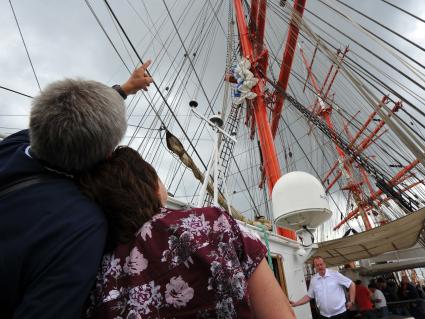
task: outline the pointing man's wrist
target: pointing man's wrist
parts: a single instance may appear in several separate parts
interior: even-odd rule
[[[121,96],[124,99],[126,99],[128,94],[122,87],[123,86],[118,85],[115,85],[111,87],[116,90]]]

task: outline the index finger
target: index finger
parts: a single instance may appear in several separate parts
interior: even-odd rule
[[[151,60],[147,60],[144,64],[142,64],[141,68],[145,70],[148,68],[152,61]]]

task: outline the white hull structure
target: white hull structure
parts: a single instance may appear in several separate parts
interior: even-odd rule
[[[425,267],[425,249],[417,243],[416,245],[410,248],[406,249],[389,252],[371,259],[366,260],[367,264],[365,265],[366,267],[360,272],[369,275],[373,275],[382,273],[387,272],[393,272],[406,269],[410,269],[421,268]]]
[[[284,277],[277,280],[282,281],[283,278],[286,287],[287,296],[291,300],[297,300],[303,297],[307,293],[307,289],[304,272],[304,264],[308,256],[307,252],[310,252],[310,249],[304,250],[300,243],[286,238],[271,232],[267,232],[270,252],[272,257],[277,259],[276,262],[281,264],[282,269]],[[297,318],[311,319],[312,317],[309,303],[294,308],[295,313]],[[264,233],[257,228],[249,225],[245,225],[256,232],[262,239],[265,243]],[[312,248],[317,247],[316,245],[312,245]],[[280,272],[275,270],[275,274]]]

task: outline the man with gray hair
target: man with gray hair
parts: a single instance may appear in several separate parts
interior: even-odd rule
[[[29,129],[14,134],[0,142],[0,279],[0,308],[1,318],[80,318],[83,306],[94,281],[104,249],[107,232],[106,220],[97,205],[82,195],[73,180],[73,175],[88,170],[108,157],[123,137],[127,127],[124,100],[126,96],[148,87],[153,79],[145,72],[151,61],[136,69],[122,86],[109,87],[94,81],[68,79],[51,83],[33,100],[31,112]]]

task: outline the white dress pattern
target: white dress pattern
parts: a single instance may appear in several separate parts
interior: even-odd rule
[[[142,253],[140,253],[137,247],[134,247],[131,252],[129,256],[126,257],[125,263],[123,267],[123,271],[128,274],[133,275],[138,275],[148,267],[148,260],[144,257]]]
[[[186,305],[193,297],[194,293],[194,289],[189,286],[182,278],[181,275],[177,277],[172,277],[170,281],[166,286],[165,296],[167,304],[172,304],[175,308],[179,308]]]
[[[203,208],[184,211],[163,210],[140,228],[132,242],[117,246],[113,252],[104,256],[97,278],[96,287],[90,296],[91,304],[86,310],[86,318],[136,319],[172,318],[252,318],[247,291],[247,280],[266,254],[266,249],[259,239],[248,230],[241,227],[225,212],[216,208]]]

